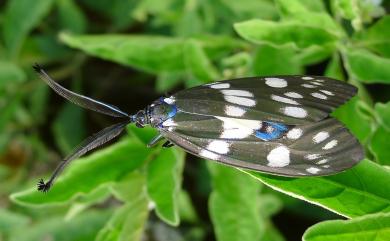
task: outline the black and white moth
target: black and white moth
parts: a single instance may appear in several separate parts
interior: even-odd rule
[[[364,158],[363,148],[354,136],[337,120],[329,116],[331,112],[356,94],[357,90],[354,86],[327,77],[313,76],[276,76],[243,78],[216,82],[183,90],[169,97],[162,97],[134,115],[130,115],[113,106],[70,91],[56,83],[38,64],[33,67],[42,79],[57,93],[68,100],[82,107],[111,116],[125,119],[120,123],[106,128],[85,140],[67,157],[61,162],[47,182],[40,180],[38,184],[38,190],[45,192],[49,190],[56,178],[67,164],[76,158],[118,136],[130,122],[141,128],[148,124],[159,130],[159,135],[152,139],[148,146],[153,146],[164,138],[168,140],[162,146],[167,147],[176,145],[195,155],[229,165],[277,175],[294,177],[331,175],[350,168]]]

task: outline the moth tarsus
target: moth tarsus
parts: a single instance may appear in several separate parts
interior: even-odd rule
[[[48,183],[40,181],[37,188],[41,191],[48,191],[53,184],[55,179],[71,161],[114,138],[122,132],[127,124],[134,123],[139,128],[149,125],[158,130],[160,134],[149,142],[148,147],[156,145],[164,137],[167,141],[161,146],[166,147],[176,145],[188,152],[203,158],[220,162],[227,165],[278,175],[295,177],[331,175],[346,170],[357,164],[364,156],[363,148],[354,136],[337,120],[329,116],[333,110],[343,104],[356,94],[357,88],[351,85],[330,78],[318,76],[281,76],[253,77],[221,81],[203,85],[180,91],[168,97],[161,97],[132,116],[116,107],[73,92],[64,88],[53,80],[37,63],[34,68],[42,79],[57,93],[73,103],[85,108],[114,117],[125,118],[124,122],[111,126],[88,138],[78,147],[59,165]]]

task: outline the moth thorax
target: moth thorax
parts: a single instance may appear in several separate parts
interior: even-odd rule
[[[171,105],[164,102],[163,103],[155,104],[150,106],[149,109],[149,116],[150,124],[153,126],[157,126],[159,125],[166,120],[173,117],[176,113],[176,107],[175,105]]]

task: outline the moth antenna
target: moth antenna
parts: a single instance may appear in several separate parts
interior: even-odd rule
[[[36,64],[32,67],[38,74],[40,78],[48,84],[55,92],[69,101],[84,108],[98,112],[107,115],[115,117],[126,118],[130,116],[121,110],[117,107],[91,98],[89,97],[78,94],[65,88],[52,79],[45,71],[40,65]]]
[[[42,179],[38,182],[37,187],[39,191],[46,192],[52,187],[55,180],[60,174],[67,165],[74,160],[78,158],[94,148],[98,147],[111,140],[118,136],[125,128],[129,121],[130,120],[126,120],[126,121],[110,126],[91,136],[84,140],[79,146],[75,148],[73,152],[68,156],[58,165],[50,178],[46,183]]]

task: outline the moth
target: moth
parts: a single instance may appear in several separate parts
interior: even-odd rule
[[[38,190],[46,192],[51,188],[56,178],[71,161],[118,136],[128,124],[133,123],[140,128],[149,125],[157,129],[159,134],[148,143],[149,148],[159,143],[162,139],[166,139],[163,148],[176,145],[197,156],[232,166],[283,176],[296,177],[330,175],[349,169],[363,159],[364,151],[357,139],[337,120],[329,116],[332,111],[347,101],[357,93],[357,88],[346,83],[326,77],[293,75],[287,76],[251,77],[220,81],[183,90],[168,97],[161,97],[132,116],[116,107],[73,92],[64,88],[54,81],[38,64],[33,67],[39,75],[55,92],[71,102],[84,108],[122,119],[122,122],[108,127],[86,139],[68,156],[59,164],[49,180],[45,182],[41,179],[38,184]]]

